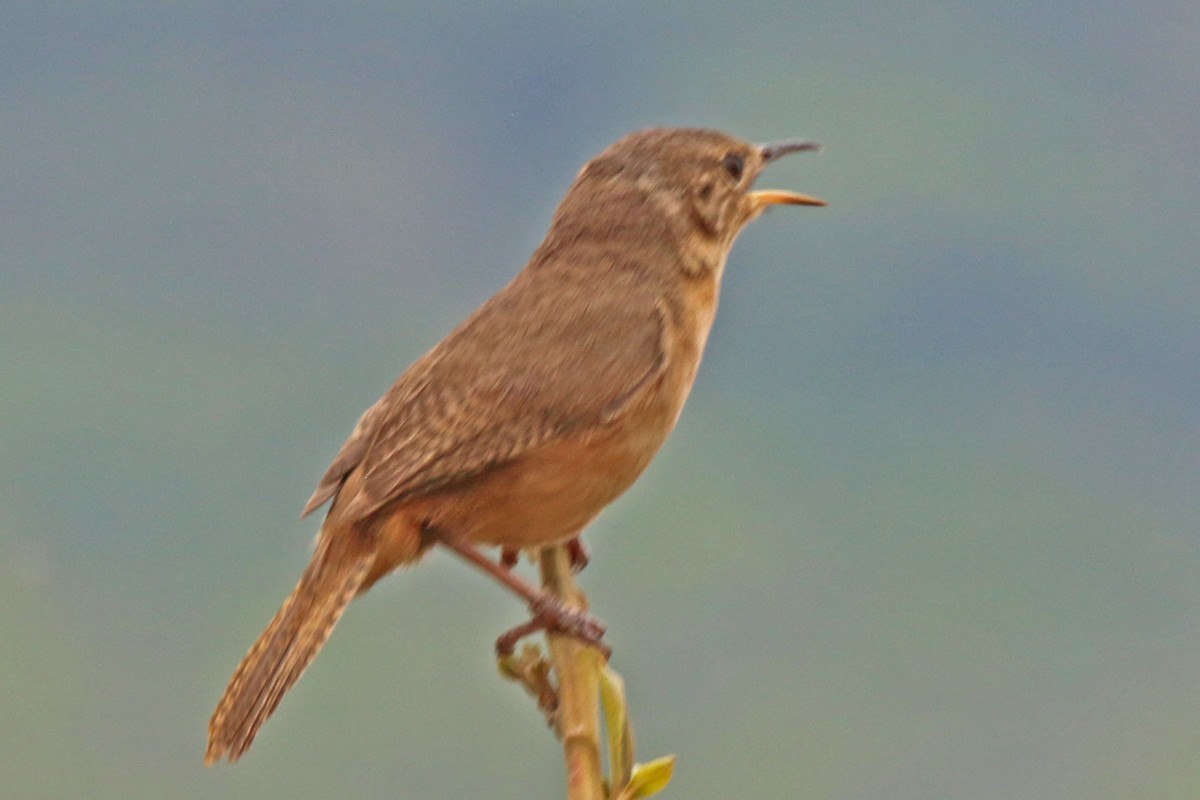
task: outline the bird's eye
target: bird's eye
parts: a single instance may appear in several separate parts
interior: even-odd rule
[[[744,166],[744,159],[739,155],[735,153],[730,153],[725,156],[722,163],[724,168],[735,181],[740,180],[743,174]]]

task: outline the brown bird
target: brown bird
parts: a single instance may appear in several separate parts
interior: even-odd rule
[[[592,618],[570,611],[474,549],[478,545],[498,546],[509,552],[571,540],[641,474],[673,428],[690,391],[715,314],[727,254],[740,230],[772,204],[825,205],[821,200],[785,191],[751,191],[762,168],[787,153],[817,149],[813,142],[792,139],[758,146],[709,129],[663,129],[641,131],[621,139],[584,166],[555,213],[549,232],[523,271],[415,364],[362,416],[303,510],[305,516],[332,498],[313,557],[295,589],[239,666],[211,718],[205,762],[240,758],[287,691],[322,647],[350,601],[396,567],[416,562],[433,544],[444,544],[495,575],[529,601],[536,618],[520,632],[548,626],[597,642],[604,629]]]

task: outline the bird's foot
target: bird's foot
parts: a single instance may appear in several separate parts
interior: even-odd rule
[[[503,559],[498,563],[482,553],[474,546],[456,538],[442,535],[438,541],[490,575],[529,603],[532,613],[531,619],[500,636],[495,643],[498,657],[512,656],[517,642],[529,635],[544,630],[573,637],[600,650],[607,659],[612,650],[601,640],[606,630],[604,624],[584,610],[569,606],[559,597],[528,582],[504,566]],[[581,542],[578,546],[586,556]]]
[[[575,536],[567,542],[567,548],[573,572],[578,573],[582,572],[588,565],[590,561],[590,552],[580,536]]]
[[[566,545],[570,559],[572,571],[576,573],[582,572],[590,562],[590,552],[580,536],[575,536],[568,541]],[[520,552],[519,548],[502,547],[500,551],[499,563],[503,567],[510,570],[518,564]]]
[[[567,606],[560,598],[545,592],[530,605],[534,616],[528,621],[515,627],[501,635],[495,643],[497,655],[502,658],[513,654],[517,642],[536,632],[547,631],[570,636],[598,649],[607,660],[611,655],[611,648],[602,640],[607,627],[598,619],[585,611]]]

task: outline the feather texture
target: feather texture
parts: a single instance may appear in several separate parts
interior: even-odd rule
[[[322,533],[313,557],[297,586],[243,660],[231,680],[210,721],[206,763],[212,763],[224,756],[234,762],[249,748],[257,732],[323,646],[349,603],[358,592],[374,561],[374,547],[357,529],[327,527]]]

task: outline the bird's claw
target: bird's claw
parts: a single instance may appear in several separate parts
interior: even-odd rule
[[[598,619],[585,611],[567,606],[560,598],[548,593],[539,597],[531,606],[533,618],[501,635],[496,642],[496,654],[502,658],[513,654],[517,642],[529,635],[544,630],[570,636],[598,649],[607,660],[611,655],[611,648],[602,641],[607,627]]]

